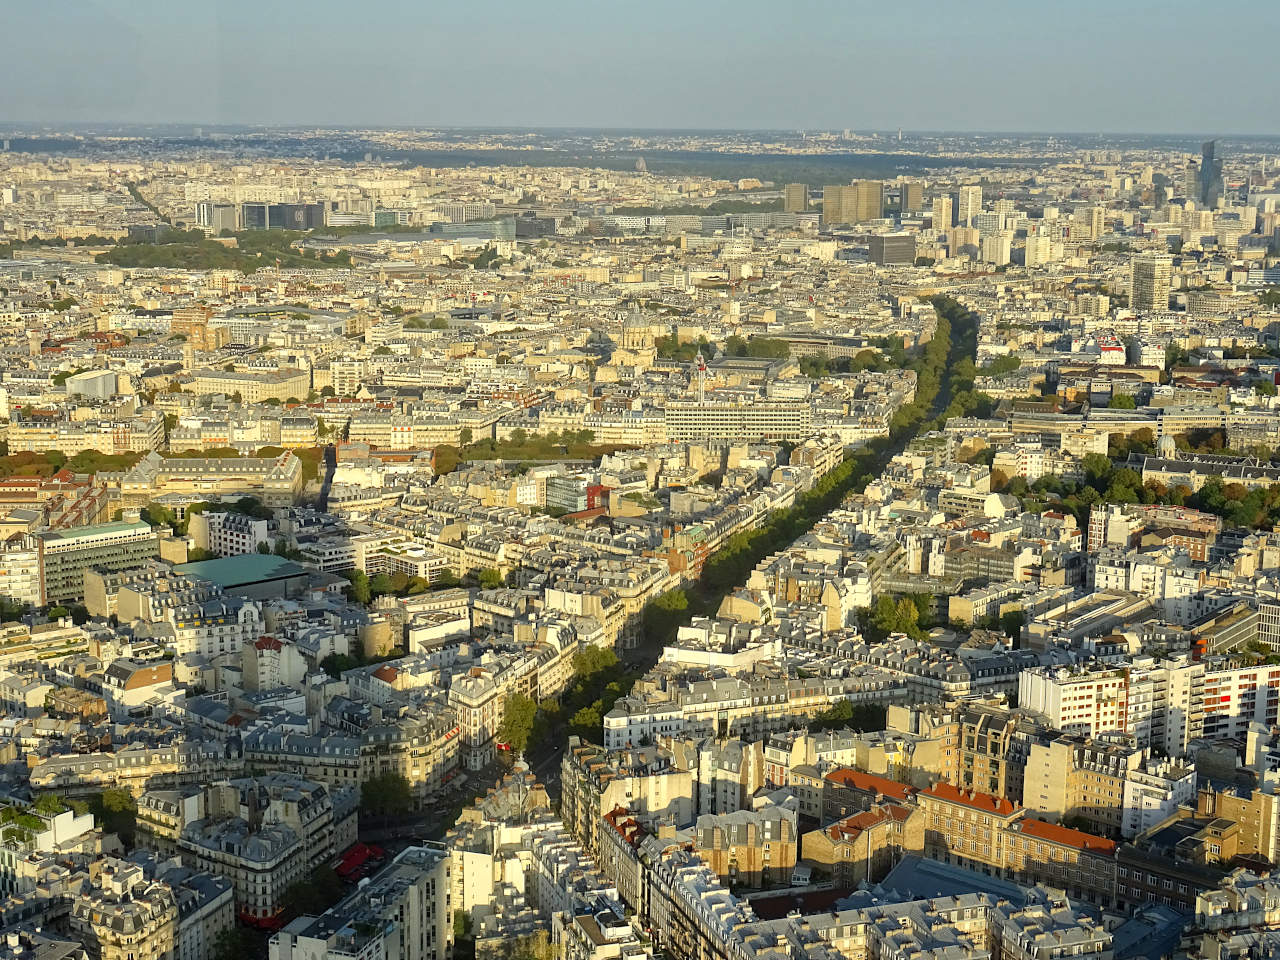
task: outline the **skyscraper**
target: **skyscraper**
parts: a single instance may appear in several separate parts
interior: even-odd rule
[[[1194,160],[1189,160],[1183,172],[1182,195],[1189,200],[1198,200],[1199,194],[1199,168]]]
[[[785,185],[784,192],[784,212],[790,213],[803,212],[808,209],[808,188],[806,184],[800,183],[793,183]]]
[[[843,185],[828,185],[823,187],[822,221],[824,225],[847,223],[851,221],[852,206],[852,187]]]
[[[884,211],[884,186],[882,182],[877,180],[859,180],[853,182],[855,223],[882,218]]]
[[[1168,311],[1172,281],[1172,258],[1166,255],[1156,254],[1144,254],[1133,257],[1130,299],[1130,308],[1140,313]]]
[[[824,224],[857,223],[883,217],[883,185],[881,181],[854,181],[849,186],[833,185],[824,187],[822,220]]]
[[[923,209],[923,186],[920,182],[903,180],[900,184],[900,211],[905,214],[918,212]]]
[[[953,223],[953,199],[949,196],[938,196],[933,199],[932,206],[932,225],[934,230],[940,232],[949,231]]]
[[[1217,201],[1222,195],[1224,187],[1224,180],[1222,172],[1222,160],[1215,157],[1216,145],[1216,140],[1210,140],[1202,143],[1202,156],[1199,174],[1199,202],[1208,209],[1216,206]]]
[[[982,210],[982,189],[980,185],[966,185],[960,187],[957,193],[955,210],[957,226],[971,226],[973,218]]]

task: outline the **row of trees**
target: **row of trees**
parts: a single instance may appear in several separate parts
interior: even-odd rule
[[[465,582],[450,571],[444,571],[438,575],[434,583],[422,577],[408,575],[402,572],[390,574],[382,573],[369,577],[363,570],[354,569],[343,572],[349,582],[346,591],[348,598],[354,602],[367,605],[382,595],[413,596],[433,590],[458,587]],[[486,568],[478,571],[467,580],[485,589],[496,589],[505,585],[505,581],[498,569]]]
[[[853,491],[862,489],[894,454],[901,450],[940,409],[949,410],[956,387],[972,383],[972,355],[976,348],[976,319],[958,303],[946,297],[933,301],[940,317],[934,338],[906,364],[917,372],[917,391],[913,402],[904,406],[895,414],[889,438],[878,438],[846,456],[844,462],[820,479],[813,489],[799,496],[793,507],[773,513],[760,527],[735,533],[706,563],[696,589],[675,589],[653,600],[644,610],[644,627],[647,644],[656,647],[666,644],[690,617],[715,612],[724,596],[742,582],[764,557],[781,549],[797,538]],[[960,371],[949,376],[944,386],[943,373],[953,367]]]
[[[558,738],[562,728],[567,727],[568,731],[593,740],[598,738],[604,715],[610,711],[617,699],[629,691],[637,676],[622,670],[617,655],[612,649],[589,646],[575,653],[573,663],[573,679],[559,699],[549,698],[536,702],[526,695],[515,693],[508,696],[504,705],[504,717],[497,736],[516,753],[524,752],[532,743],[545,743]]]

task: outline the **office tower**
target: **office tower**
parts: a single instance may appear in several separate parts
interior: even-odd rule
[[[980,185],[967,185],[960,187],[957,193],[955,212],[957,226],[972,226],[973,219],[981,211],[982,201],[982,189]]]
[[[1216,145],[1216,140],[1210,140],[1202,143],[1202,156],[1199,174],[1199,200],[1202,205],[1209,208],[1215,207],[1223,192],[1224,184],[1221,159],[1215,157]]]
[[[1172,279],[1172,257],[1153,253],[1133,257],[1130,299],[1130,307],[1138,312],[1162,312],[1168,310]]]
[[[884,186],[882,182],[877,180],[859,180],[853,182],[854,222],[862,222],[882,218],[884,210]]]
[[[856,181],[850,185],[844,186],[833,185],[824,187],[822,220],[824,224],[856,223],[879,218],[883,215],[883,184],[879,181]]]
[[[793,183],[785,185],[784,192],[784,212],[791,213],[803,212],[808,210],[808,188],[806,184],[800,183]]]
[[[949,196],[938,196],[933,199],[932,206],[932,226],[935,231],[942,232],[949,230],[953,224],[953,199]]]
[[[241,229],[248,230],[263,230],[268,229],[270,204],[255,202],[241,204],[239,218]]]
[[[873,262],[879,265],[909,265],[915,262],[915,235],[904,233],[883,235],[875,235],[870,238],[870,254]]]
[[[234,232],[238,226],[237,207],[231,204],[218,204],[207,201],[200,201],[197,205],[197,225],[207,228],[214,234],[219,234],[224,230]]]
[[[900,210],[903,214],[920,212],[923,208],[923,183],[911,181],[902,181],[900,185],[901,194]]]
[[[852,205],[852,187],[841,185],[828,185],[823,188],[822,223],[828,225],[847,223],[851,221]]]
[[[1195,160],[1190,160],[1183,171],[1182,194],[1187,200],[1196,200],[1199,195],[1199,168]]]

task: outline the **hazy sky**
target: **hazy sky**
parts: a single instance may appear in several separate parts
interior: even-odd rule
[[[48,122],[152,122],[383,125],[551,125],[706,128],[834,128],[1280,134],[1280,87],[1274,75],[1280,0],[1240,0],[1227,6],[1208,0],[967,0],[825,0],[450,0],[5,0],[0,35],[0,120]]]

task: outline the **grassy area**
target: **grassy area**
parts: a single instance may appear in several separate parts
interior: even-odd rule
[[[211,238],[197,239],[189,232],[176,232],[162,236],[157,243],[122,243],[96,257],[97,262],[126,267],[190,269],[229,269],[251,273],[262,267],[301,267],[305,268],[350,266],[350,256],[343,251],[324,257],[314,251],[301,252],[292,246],[294,242],[307,236],[304,231],[270,230],[242,231],[235,234],[236,246],[230,246]]]
[[[141,459],[142,453],[129,453],[117,455],[106,454],[93,450],[80,452],[70,457],[58,451],[51,451],[43,453],[21,452],[0,456],[0,477],[49,477],[64,467],[77,474],[94,474],[101,471],[120,471],[129,469]]]

